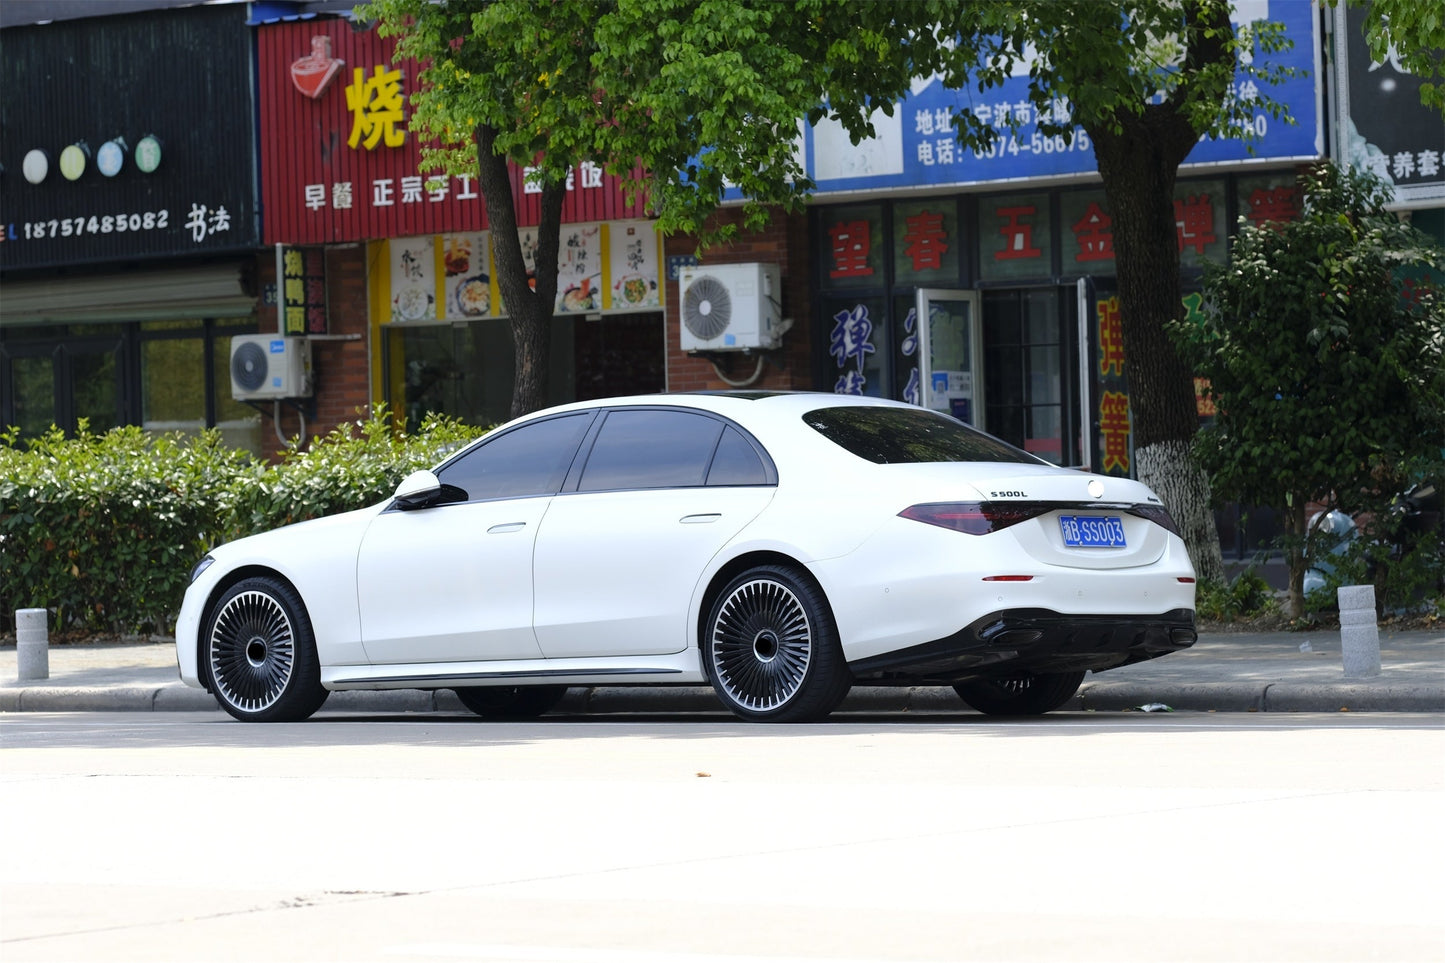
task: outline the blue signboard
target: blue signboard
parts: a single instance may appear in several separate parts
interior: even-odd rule
[[[977,184],[1032,178],[1090,174],[1097,170],[1091,142],[1077,127],[1071,142],[1041,134],[1037,126],[1040,119],[1027,96],[1028,76],[1024,73],[985,93],[944,89],[937,77],[915,83],[914,90],[896,106],[893,117],[874,114],[877,136],[854,147],[840,124],[825,120],[803,131],[806,168],[819,193]],[[1309,0],[1235,0],[1236,23],[1265,19],[1281,22],[1294,47],[1270,60],[1305,73],[1278,86],[1265,86],[1262,93],[1287,106],[1293,125],[1260,113],[1253,123],[1256,138],[1248,145],[1240,139],[1202,140],[1184,163],[1201,164],[1318,159],[1323,155],[1316,58],[1319,47],[1314,6]],[[951,117],[962,106],[1001,131],[998,143],[981,154],[958,145]],[[1236,78],[1235,96],[1251,97],[1249,77]],[[1051,116],[1068,117],[1069,104],[1058,101],[1047,110]],[[1010,117],[1020,121],[1018,133],[1009,133],[1004,125]]]

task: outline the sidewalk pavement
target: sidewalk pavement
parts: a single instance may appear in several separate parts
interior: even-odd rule
[[[1445,631],[1380,631],[1381,673],[1371,678],[1345,678],[1339,629],[1311,632],[1207,633],[1190,649],[1147,662],[1089,675],[1066,709],[1116,711],[1163,706],[1176,710],[1256,712],[1420,711],[1445,713]],[[152,641],[129,644],[53,644],[48,647],[49,679],[19,682],[16,644],[0,645],[0,711],[104,711],[219,710],[211,694],[184,686],[178,679],[173,642]],[[723,711],[710,687],[575,687],[556,711],[562,713],[609,713]],[[382,713],[467,712],[449,689],[333,692],[321,712]],[[959,712],[965,709],[952,690],[944,687],[890,688],[859,686],[849,695],[839,712]]]

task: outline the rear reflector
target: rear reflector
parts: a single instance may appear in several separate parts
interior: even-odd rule
[[[929,503],[914,505],[900,512],[898,516],[968,534],[981,535],[1000,530],[1042,515],[1051,509],[1046,505],[1035,503],[979,503]]]
[[[983,577],[983,581],[988,582],[1027,582],[1032,580],[1034,576],[1028,575],[1000,575],[996,576]]]
[[[1178,582],[1186,584],[1196,584],[1196,579],[1192,577],[1178,577],[1177,580]]]

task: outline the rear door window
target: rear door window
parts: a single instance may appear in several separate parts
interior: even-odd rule
[[[698,413],[669,409],[622,409],[608,412],[589,455],[578,486],[578,491],[693,487],[703,485],[725,425],[719,420]]]

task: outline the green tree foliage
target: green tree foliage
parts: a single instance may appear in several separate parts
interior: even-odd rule
[[[1382,63],[1394,57],[1404,69],[1421,80],[1421,102],[1445,111],[1445,86],[1438,81],[1445,79],[1445,5],[1427,0],[1352,0],[1357,5],[1366,6],[1366,40],[1374,60]]]
[[[1287,615],[1301,615],[1309,504],[1340,508],[1347,514],[1384,511],[1390,499],[1418,476],[1439,477],[1445,433],[1445,302],[1439,290],[1418,282],[1421,270],[1445,271],[1445,253],[1385,209],[1390,188],[1373,175],[1323,166],[1304,177],[1305,212],[1298,222],[1241,228],[1229,264],[1206,267],[1206,319],[1198,326],[1176,325],[1173,332],[1199,372],[1210,380],[1219,414],[1195,441],[1200,459],[1212,473],[1216,496],[1271,507],[1284,519],[1290,580]]]

